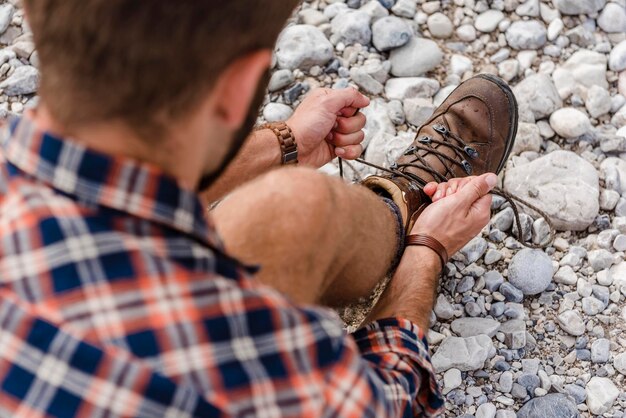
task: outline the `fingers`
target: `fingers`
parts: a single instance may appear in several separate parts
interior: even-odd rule
[[[336,156],[348,160],[353,160],[360,157],[363,151],[363,147],[359,144],[357,145],[352,145],[343,147],[339,147],[335,148],[335,152]]]
[[[338,133],[344,134],[348,134],[359,131],[363,129],[366,123],[366,118],[364,114],[360,113],[356,113],[353,117],[338,117],[336,123],[334,130]]]
[[[363,141],[365,137],[365,133],[360,130],[353,133],[347,134],[333,133],[330,142],[334,145],[340,147],[359,144]]]
[[[423,190],[425,194],[432,198],[436,191],[437,191],[438,185],[436,182],[431,182],[426,185]]]
[[[487,173],[473,179],[464,187],[459,191],[457,195],[464,205],[465,204],[469,209],[478,200],[489,193],[495,186],[497,182],[497,176],[492,173]]]
[[[337,113],[343,109],[351,107],[357,109],[359,109],[368,106],[370,102],[369,98],[360,93],[355,88],[348,88],[344,89],[336,90],[325,89],[326,97],[326,103],[329,108],[328,110],[334,113]]]

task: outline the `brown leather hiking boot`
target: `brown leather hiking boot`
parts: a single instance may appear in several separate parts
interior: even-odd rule
[[[444,182],[450,179],[493,172],[497,174],[503,169],[512,149],[517,130],[518,118],[517,102],[511,90],[505,82],[497,77],[482,73],[464,82],[455,89],[434,113],[432,117],[420,128],[413,143],[389,170],[388,174],[368,177],[362,184],[380,194],[388,196],[399,206],[406,228],[406,233],[410,231],[420,213],[432,202],[422,189],[429,182]]]

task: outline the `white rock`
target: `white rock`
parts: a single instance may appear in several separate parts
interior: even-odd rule
[[[11,22],[15,9],[13,5],[7,2],[0,6],[0,34],[3,34],[8,28]]]
[[[388,167],[397,160],[412,142],[414,138],[410,133],[403,133],[397,136],[384,132],[382,132],[373,137],[369,143],[365,153],[365,159],[370,162],[384,167]]]
[[[569,285],[576,285],[578,278],[572,267],[568,266],[562,266],[557,272],[554,277],[555,282],[564,284]]]
[[[531,20],[527,21],[516,21],[506,30],[506,39],[509,46],[514,49],[537,49],[542,47],[547,41],[547,30],[543,23],[537,20]]]
[[[620,393],[620,391],[610,379],[596,376],[593,376],[586,385],[587,400],[586,402],[590,412],[596,415],[601,415],[608,411],[613,405]]]
[[[594,85],[607,89],[609,86],[606,78],[607,60],[606,55],[594,51],[586,50],[579,50],[570,57],[561,68],[570,72],[576,84],[588,88]]]
[[[463,55],[453,54],[450,60],[450,72],[457,75],[461,76],[467,72],[471,72],[473,69],[473,64],[471,59]]]
[[[556,151],[528,163],[508,169],[504,181],[504,189],[514,195],[527,200],[547,213],[558,230],[571,230],[578,231],[586,229],[594,220],[599,211],[599,183],[598,174],[592,165],[571,151]]]
[[[0,84],[0,89],[2,89],[7,96],[15,96],[35,93],[38,87],[39,81],[39,73],[37,69],[29,65],[24,65],[15,69],[14,73]]]
[[[454,28],[453,24],[447,16],[442,13],[438,12],[433,14],[428,17],[427,24],[429,31],[433,37],[438,38],[448,38],[452,35]]]
[[[613,71],[623,71],[626,67],[626,39],[615,46],[611,51],[609,58],[609,68]]]
[[[303,23],[309,25],[318,26],[329,21],[328,17],[319,11],[315,9],[311,8],[300,10],[299,15]]]
[[[329,42],[321,31],[315,27],[310,25],[294,25],[286,28],[281,34],[278,39],[276,47],[276,56],[279,66],[282,68],[307,70],[316,65],[324,65],[333,57],[334,53],[333,45]]]
[[[611,108],[611,100],[609,92],[601,87],[595,85],[590,87],[587,91],[587,97],[585,101],[585,106],[589,113],[593,118],[597,118],[610,112]]]
[[[553,3],[560,12],[567,15],[592,14],[603,8],[607,0],[553,0]]]
[[[351,45],[357,43],[363,45],[369,44],[372,38],[372,31],[370,26],[371,22],[371,16],[366,12],[358,10],[350,10],[336,16],[331,23],[332,32],[339,42],[342,42],[347,45]]]
[[[585,324],[580,315],[577,311],[571,310],[567,310],[558,315],[557,319],[562,329],[568,333],[574,336],[578,336],[582,335],[585,331]]]
[[[626,352],[618,354],[614,357],[613,364],[616,370],[620,373],[624,375],[626,375]]]
[[[495,418],[497,410],[495,405],[491,403],[485,403],[480,405],[477,409],[475,417],[478,418]]]
[[[443,380],[444,383],[442,392],[445,394],[449,393],[452,390],[460,386],[462,381],[461,371],[457,369],[453,368],[448,370],[444,373]]]
[[[519,62],[515,59],[508,59],[498,64],[498,72],[501,78],[502,78],[506,81],[510,81],[517,77],[519,73]]]
[[[395,126],[388,116],[388,109],[385,100],[378,98],[371,101],[369,106],[361,110],[366,117],[366,124],[364,128],[365,138],[362,144],[366,149],[371,140],[378,135],[382,133],[386,133],[395,136],[396,132]]]
[[[550,23],[547,30],[547,39],[550,41],[554,41],[561,33],[564,28],[564,24],[562,20],[557,18]]]
[[[508,276],[509,282],[524,293],[524,295],[535,295],[540,293],[547,289],[552,280],[553,274],[552,262],[549,256],[542,251],[529,249],[526,248],[518,252],[512,259],[509,265]]]
[[[392,50],[390,54],[391,72],[395,77],[409,77],[420,76],[437,67],[443,61],[443,53],[435,42],[427,39],[413,37],[405,46]]]
[[[499,23],[504,19],[504,15],[500,10],[490,9],[477,16],[477,17],[474,23],[475,28],[480,31],[486,33],[492,32],[497,28]]]
[[[371,0],[363,5],[359,10],[368,14],[371,18],[373,23],[379,19],[383,18],[389,15],[389,11],[384,7],[382,6],[381,2],[375,0]]]
[[[358,67],[353,67],[350,71],[351,78],[354,82],[358,86],[363,90],[368,93],[374,95],[379,95],[383,92],[384,88],[383,84],[376,80],[362,68]]]
[[[444,340],[432,357],[432,363],[437,373],[443,372],[452,368],[456,368],[462,371],[478,370],[484,366],[484,363],[487,359],[491,350],[493,350],[493,343],[490,337],[486,335],[480,335],[478,336],[465,338],[457,337],[449,337]]]
[[[372,37],[373,45],[380,51],[387,51],[404,45],[409,42],[412,36],[412,31],[409,25],[402,19],[392,16],[391,16],[378,19],[372,26],[373,39]]]
[[[465,317],[454,320],[451,325],[451,328],[454,333],[461,337],[468,337],[480,335],[486,335],[493,337],[500,327],[500,323],[494,319],[474,317]]]
[[[466,25],[462,25],[457,28],[456,33],[458,37],[461,41],[468,42],[473,42],[476,38],[477,37],[476,30],[473,26],[469,24],[464,24]]]
[[[412,98],[403,100],[403,105],[405,113],[406,121],[414,126],[418,127],[425,123],[435,111],[435,107],[431,99],[423,98]]]
[[[562,101],[556,88],[550,77],[545,74],[536,74],[527,77],[514,87],[513,90],[520,106],[528,106],[534,117],[538,120],[550,115],[562,106]]]
[[[623,4],[621,5],[614,3],[608,3],[604,8],[597,20],[597,22],[601,29],[609,33],[621,33],[626,32],[626,11]]]
[[[294,113],[291,107],[284,104],[276,103],[268,103],[265,107],[263,111],[263,115],[264,119],[268,122],[272,122],[285,121]]]
[[[278,70],[273,73],[269,82],[268,89],[271,93],[282,89],[288,86],[293,83],[295,79],[291,70],[287,69]]]
[[[520,122],[518,126],[518,130],[516,140],[513,149],[513,154],[518,155],[523,152],[529,151],[538,152],[540,151],[542,142],[538,125]]]
[[[419,77],[403,77],[399,78],[390,78],[385,85],[385,94],[389,100],[393,99],[402,100],[406,98],[414,98],[418,97],[427,98],[433,97],[440,87],[439,83],[435,79]]]
[[[620,158],[613,157],[609,157],[602,161],[600,168],[602,172],[605,179],[608,177],[610,172],[615,173],[616,179],[617,184],[615,185],[616,191],[623,195],[626,194],[626,161]]]
[[[515,13],[520,16],[538,17],[540,13],[540,5],[539,0],[526,0],[525,2],[516,8]]]
[[[414,18],[417,11],[417,8],[415,0],[398,0],[391,10],[395,15],[408,18]]]
[[[588,117],[580,111],[573,108],[564,108],[556,111],[550,116],[550,126],[558,135],[564,138],[576,138],[590,132],[592,128]]]

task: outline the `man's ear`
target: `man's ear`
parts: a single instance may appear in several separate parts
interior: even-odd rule
[[[213,90],[215,110],[215,116],[227,127],[236,131],[244,122],[260,81],[270,66],[272,53],[269,49],[252,52],[232,62],[223,72]]]

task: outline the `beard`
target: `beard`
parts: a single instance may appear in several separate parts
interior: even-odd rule
[[[237,156],[256,123],[259,109],[263,102],[266,90],[270,77],[269,69],[263,76],[260,81],[243,124],[235,133],[227,153],[217,169],[204,173],[200,180],[196,192],[201,193],[209,189],[219,178]]]

